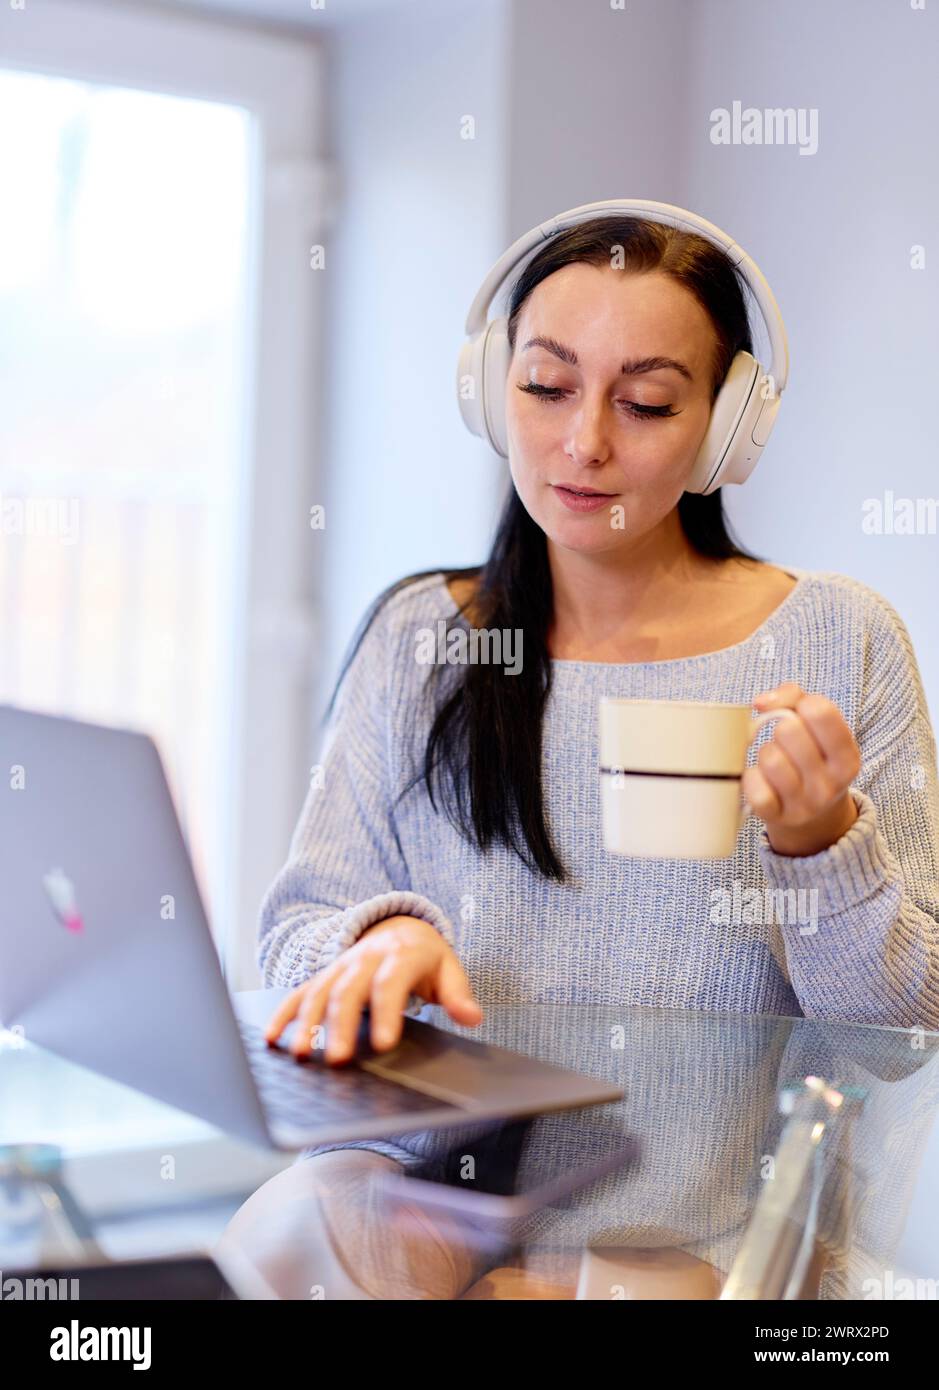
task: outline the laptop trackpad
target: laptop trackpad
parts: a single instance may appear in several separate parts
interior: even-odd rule
[[[590,1079],[542,1062],[534,1058],[460,1036],[408,1017],[398,1046],[388,1052],[376,1053],[369,1047],[359,1055],[360,1065],[377,1075],[406,1084],[440,1097],[483,1102],[496,1094],[503,1099],[517,1089],[519,1103],[527,1108],[543,1101],[551,1106],[567,1095],[576,1098],[592,1085]]]

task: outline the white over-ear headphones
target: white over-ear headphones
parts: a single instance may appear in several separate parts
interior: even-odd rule
[[[463,420],[472,433],[487,440],[497,453],[508,458],[505,406],[506,379],[511,359],[505,315],[487,322],[489,307],[506,278],[551,237],[575,224],[606,215],[636,216],[698,234],[722,249],[740,270],[753,295],[766,326],[772,353],[769,372],[747,351],[737,351],[713,405],[710,420],[685,491],[706,494],[726,483],[743,483],[753,471],[772,430],[788,375],[788,345],[782,317],[769,285],[754,261],[722,230],[693,213],[669,204],[638,200],[607,200],[577,207],[540,224],[517,240],[491,268],[472,304],[466,323],[466,340],[460,351],[457,382],[458,400]]]

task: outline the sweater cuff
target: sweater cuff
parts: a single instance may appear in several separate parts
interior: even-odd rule
[[[333,963],[338,956],[358,939],[367,928],[389,917],[403,915],[418,917],[432,925],[451,947],[455,947],[455,936],[452,925],[446,915],[427,897],[407,890],[394,890],[367,899],[346,910],[332,926],[329,942],[316,953],[316,964],[310,967],[309,974]]]
[[[817,891],[817,914],[819,918],[831,916],[851,908],[870,897],[887,881],[896,879],[900,867],[880,831],[875,805],[868,795],[852,787],[851,792],[858,810],[858,818],[842,837],[828,848],[809,856],[788,856],[776,853],[771,846],[765,824],[761,829],[758,841],[759,854],[765,877],[773,888]]]

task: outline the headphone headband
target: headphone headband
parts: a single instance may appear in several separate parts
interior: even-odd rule
[[[727,233],[698,215],[673,205],[646,200],[621,200],[613,199],[583,205],[560,214],[533,228],[517,240],[497,261],[484,280],[470,308],[466,322],[466,337],[470,338],[485,328],[491,303],[505,279],[527,256],[558,233],[595,217],[607,215],[631,215],[700,235],[720,248],[741,271],[756,301],[768,333],[771,351],[770,371],[778,394],[784,389],[788,379],[789,365],[787,337],[779,308],[768,283],[756,263]]]

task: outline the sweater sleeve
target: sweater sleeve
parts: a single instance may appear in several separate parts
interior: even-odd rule
[[[939,1029],[939,889],[936,746],[916,657],[905,625],[887,601],[877,594],[865,659],[865,673],[855,734],[863,762],[852,789],[859,818],[835,844],[812,856],[783,856],[772,851],[765,825],[759,834],[759,853],[765,877],[772,889],[804,891],[811,911],[785,914],[780,928],[792,985],[805,1016],[885,1026]]]
[[[265,895],[260,914],[258,961],[265,986],[296,986],[329,964],[371,925],[392,915],[405,914],[426,919],[453,946],[454,929],[442,909],[411,886],[408,869],[396,832],[390,787],[388,712],[392,671],[389,662],[389,608],[393,599],[378,610],[345,674],[284,864]],[[421,1003],[412,995],[407,1012],[416,1012]]]

